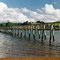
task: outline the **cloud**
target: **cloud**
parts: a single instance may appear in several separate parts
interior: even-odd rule
[[[56,9],[52,6],[54,5],[50,5],[46,4],[44,8],[42,8],[42,12],[43,12],[45,13],[41,13],[46,17],[44,17],[46,21],[50,22],[54,22],[55,21],[60,20],[60,9]]]
[[[8,7],[5,3],[1,2],[0,3],[0,23],[5,22],[7,22],[9,20],[11,22],[20,22],[29,21],[29,18],[27,16],[20,12],[20,9],[16,8],[8,8]]]
[[[22,8],[22,12],[25,12],[29,14],[31,16],[29,17],[35,19],[35,21],[40,20],[38,21],[48,22],[52,22],[60,20],[60,9],[56,9],[52,6],[54,5],[45,4],[45,7],[41,9],[37,9],[37,12],[29,10],[25,8]],[[39,13],[38,14],[38,12],[39,12]]]
[[[22,8],[20,11],[24,13],[24,12],[29,14],[29,18],[31,18],[35,20],[36,21],[41,20],[42,17],[43,19],[43,15],[40,14],[35,11],[32,11],[25,8]]]
[[[5,3],[1,2],[0,3],[0,23],[5,22],[7,22],[9,20],[11,22],[15,22],[15,23],[29,21],[29,22],[38,21],[49,22],[53,22],[59,20],[60,20],[60,9],[56,9],[52,6],[54,5],[45,4],[45,7],[41,9],[37,9],[37,11],[32,11],[26,8],[19,8],[21,9],[17,8],[8,8],[8,7]],[[26,14],[27,12],[27,16]]]
[[[7,5],[2,2],[0,2],[0,11],[1,13],[4,9],[8,8]]]

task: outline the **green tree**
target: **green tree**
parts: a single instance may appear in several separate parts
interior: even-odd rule
[[[12,25],[12,23],[8,21],[6,24],[6,26],[11,27]]]

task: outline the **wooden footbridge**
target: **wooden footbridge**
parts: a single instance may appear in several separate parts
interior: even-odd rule
[[[46,30],[50,30],[50,36],[49,41],[49,45],[51,45],[51,41],[53,37],[53,42],[55,40],[54,35],[54,30],[60,30],[60,26],[60,22],[56,22],[59,24],[59,26],[55,26],[56,23],[50,23],[36,24],[30,24],[17,26],[7,27],[0,27],[0,32],[7,33],[13,35],[17,36],[16,35],[19,37],[21,37],[21,39],[24,38],[26,38],[27,34],[26,36],[27,32],[28,29],[29,34],[27,35],[29,35],[28,39],[31,40],[31,32],[32,30],[33,38],[35,41],[36,39],[36,32],[38,32],[38,37],[40,41],[41,39],[41,43],[43,43],[43,40],[46,39]],[[23,37],[23,29],[25,32]],[[40,29],[41,31],[42,29],[42,37],[41,34]],[[17,34],[16,32],[17,30]]]

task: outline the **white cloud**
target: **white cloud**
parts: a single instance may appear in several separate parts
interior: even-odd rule
[[[9,20],[11,22],[20,22],[29,21],[29,18],[27,16],[20,12],[21,11],[17,8],[8,8],[6,4],[2,2],[0,2],[0,23],[5,22],[7,22]]]
[[[0,12],[1,12],[8,7],[7,6],[7,5],[2,2],[0,2]]]
[[[37,9],[38,12],[32,11],[25,8],[22,8],[22,12],[25,12],[29,14],[31,18],[35,19],[35,22],[36,20],[44,21],[44,22],[54,22],[54,21],[57,21],[60,20],[60,9],[56,9],[53,7],[53,5],[49,5],[47,3],[44,8],[41,9]],[[38,13],[38,12],[40,12]]]
[[[45,13],[41,13],[46,17],[44,17],[47,22],[53,22],[59,20],[60,20],[60,9],[56,9],[52,6],[54,5],[50,5],[46,4],[44,8],[42,8],[42,12],[43,12]]]
[[[53,22],[59,20],[60,20],[60,9],[55,9],[53,6],[53,5],[46,4],[44,8],[40,9],[37,9],[37,11],[32,11],[25,8],[20,8],[22,9],[16,8],[8,8],[8,7],[5,3],[1,2],[0,3],[0,23],[3,22],[7,22],[9,20],[11,22],[21,22],[30,21],[28,22],[33,21],[38,21],[36,20],[47,22]],[[29,14],[27,15],[23,13],[25,13]],[[38,12],[39,12],[39,13],[38,14]]]
[[[29,10],[25,8],[22,8],[20,11],[24,13],[25,12],[29,14],[31,19],[32,19],[36,20],[34,21],[41,20],[42,17],[43,19],[43,15],[40,14],[34,11]]]

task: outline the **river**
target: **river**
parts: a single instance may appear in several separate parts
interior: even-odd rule
[[[60,31],[55,31],[55,41],[53,42],[52,40],[52,46],[49,46],[49,31],[47,31],[47,38],[48,39],[44,40],[44,44],[40,44],[42,43],[40,41],[42,40],[39,40],[36,38],[38,40],[34,41],[31,36],[31,40],[28,40],[28,38],[24,39],[25,38],[21,39],[17,37],[13,36],[12,36],[8,34],[0,33],[0,55],[1,59],[3,57],[60,57]],[[28,37],[28,32],[27,35]]]

